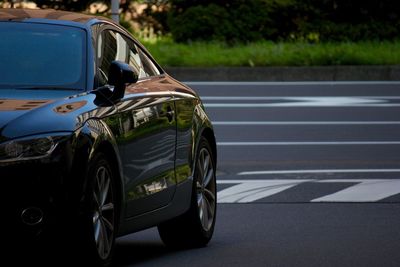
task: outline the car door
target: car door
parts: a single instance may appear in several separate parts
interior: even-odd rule
[[[132,217],[167,205],[171,200],[174,194],[176,185],[174,166],[175,162],[176,132],[175,108],[173,98],[168,90],[164,90],[158,81],[162,78],[160,72],[154,64],[143,63],[144,56],[134,42],[128,37],[113,29],[106,29],[101,32],[97,43],[98,80],[99,85],[108,83],[106,75],[110,64],[113,60],[118,60],[129,64],[140,75],[137,83],[127,85],[124,98],[116,104],[120,121],[120,133],[117,140],[122,153],[123,180],[126,200],[126,217]]]

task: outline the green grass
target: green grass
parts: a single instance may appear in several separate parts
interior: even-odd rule
[[[393,65],[400,64],[400,41],[396,42],[378,42],[342,43],[320,43],[316,44],[302,43],[275,43],[266,41],[241,45],[229,46],[222,43],[208,43],[196,42],[189,44],[178,44],[168,39],[162,39],[155,41],[143,41],[144,44],[160,64],[165,67],[176,66],[194,67],[245,66],[314,66],[341,65]]]

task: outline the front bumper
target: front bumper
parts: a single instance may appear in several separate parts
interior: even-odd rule
[[[79,211],[79,197],[77,197],[82,179],[81,175],[85,173],[84,170],[79,170],[73,167],[73,157],[70,149],[65,149],[60,146],[58,150],[49,157],[42,159],[27,161],[13,162],[5,164],[0,164],[0,179],[2,184],[0,188],[0,200],[4,207],[2,217],[6,226],[5,232],[9,233],[12,239],[40,239],[48,234],[51,235],[59,226],[75,216]]]

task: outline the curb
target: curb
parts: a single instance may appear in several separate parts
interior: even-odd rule
[[[390,66],[334,66],[300,67],[217,67],[207,68],[201,67],[197,68],[193,67],[172,67],[166,68],[166,72],[178,80],[191,81],[400,81],[400,65],[392,65]]]

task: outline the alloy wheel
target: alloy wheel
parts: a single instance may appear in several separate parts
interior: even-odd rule
[[[197,161],[197,173],[198,177],[196,183],[197,200],[198,210],[200,221],[202,226],[205,231],[209,231],[213,224],[215,215],[216,207],[216,194],[215,177],[215,173],[213,161],[211,156],[207,148],[202,148],[199,154]]]
[[[105,259],[110,255],[113,244],[114,232],[114,218],[115,214],[114,207],[114,197],[110,172],[105,166],[100,166],[97,170],[95,177],[93,195],[94,202],[93,221],[94,237],[96,244],[97,250],[100,258]]]

